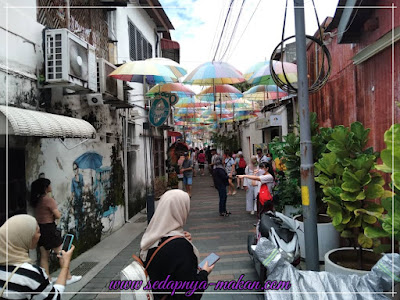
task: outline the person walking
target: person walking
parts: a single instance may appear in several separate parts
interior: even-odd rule
[[[244,175],[245,173],[245,169],[247,165],[247,164],[241,151],[239,151],[237,157],[235,161],[236,170],[236,174],[239,175]],[[237,177],[237,189],[244,189],[243,185],[244,181],[244,179],[241,179]]]
[[[231,214],[226,208],[227,195],[226,188],[229,184],[228,180],[228,176],[223,165],[222,164],[222,157],[218,155],[217,155],[214,160],[215,164],[214,165],[213,175],[214,185],[217,190],[218,190],[219,198],[219,212],[220,216],[228,216]]]
[[[235,161],[232,157],[232,153],[228,150],[226,150],[225,153],[225,158],[224,163],[226,172],[228,175],[228,180],[229,184],[228,189],[228,194],[226,195],[235,195],[236,193],[235,187],[233,183],[233,179],[235,175]]]
[[[204,169],[206,158],[206,156],[203,150],[200,150],[199,154],[198,155],[198,161],[199,169],[202,177],[203,175],[204,177]]]
[[[180,172],[182,175],[183,173],[183,182],[185,190],[189,195],[191,197],[192,178],[193,176],[193,161],[189,158],[189,154],[190,153],[186,152],[184,154],[184,161],[182,162],[182,166]]]
[[[46,272],[48,276],[50,276],[49,269],[50,250],[52,249],[55,253],[60,253],[62,244],[61,234],[56,227],[55,220],[61,218],[61,214],[54,199],[48,195],[52,190],[50,180],[45,178],[39,178],[32,183],[31,188],[30,204],[34,209],[35,216],[40,228],[41,235],[38,243],[40,251],[40,265]],[[83,276],[72,276],[68,270],[67,277],[67,284],[71,284],[80,280]],[[62,264],[60,260],[60,268]]]
[[[243,178],[243,185],[246,192],[246,211],[251,212],[249,213],[253,215],[257,209],[257,196],[261,185],[259,181],[251,180],[247,178]],[[246,166],[245,171],[245,175],[259,175],[259,171],[258,167],[257,158],[256,156],[251,156],[249,164]],[[241,176],[237,176],[239,181]],[[239,174],[242,175],[244,174]]]
[[[256,150],[257,156],[257,162],[259,163],[268,162],[268,160],[266,156],[264,155],[263,154],[262,150],[263,149],[259,148]]]

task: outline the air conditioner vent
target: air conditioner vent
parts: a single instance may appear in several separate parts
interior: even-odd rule
[[[74,90],[84,90],[97,91],[97,75],[95,53],[94,47],[82,40],[71,32],[66,29],[52,29],[45,31],[45,71],[46,87],[62,86]]]

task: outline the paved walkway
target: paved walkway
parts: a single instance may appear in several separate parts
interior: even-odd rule
[[[215,251],[221,258],[208,278],[211,283],[220,280],[237,280],[241,274],[245,274],[244,280],[257,280],[256,272],[247,252],[247,236],[253,233],[256,217],[245,212],[245,196],[244,191],[240,191],[234,196],[228,196],[227,207],[233,214],[228,217],[220,217],[218,211],[218,194],[215,188],[211,187],[212,181],[211,176],[196,176],[193,181],[193,196],[191,202],[191,210],[185,230],[191,232],[194,243],[198,249],[202,258]],[[74,300],[85,299],[117,299],[120,294],[111,292],[106,288],[111,280],[119,279],[119,272],[132,261],[131,255],[139,253],[139,245],[145,225],[143,215],[135,217],[137,224],[127,224],[113,235],[120,235],[112,242],[108,242],[111,251],[113,245],[117,248],[114,252],[112,258],[104,258],[101,268],[97,266],[96,272],[88,279],[86,274],[82,282],[67,287],[66,292],[71,292],[65,296]],[[214,291],[212,287],[207,290],[201,299],[262,299],[261,294],[246,294],[219,292]],[[95,251],[91,249],[83,255],[87,256],[86,260],[93,258],[90,252]],[[125,230],[126,226],[137,226],[130,231]],[[103,241],[96,248],[101,251]],[[123,249],[117,239],[124,243]],[[123,229],[126,233],[119,233]],[[72,267],[72,275],[75,269]],[[74,296],[75,292],[79,292]]]

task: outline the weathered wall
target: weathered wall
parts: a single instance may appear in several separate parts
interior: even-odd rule
[[[371,129],[369,142],[369,146],[373,146],[376,151],[382,150],[385,146],[383,140],[384,132],[393,124],[392,113],[394,114],[394,122],[399,122],[400,114],[400,109],[394,105],[393,100],[399,101],[400,87],[400,63],[398,54],[400,50],[400,42],[396,42],[394,48],[394,69],[392,69],[392,49],[389,47],[359,65],[354,65],[352,59],[358,52],[381,37],[392,29],[391,11],[387,9],[376,9],[370,19],[377,19],[379,27],[372,31],[364,31],[360,32],[362,42],[358,44],[338,44],[336,35],[327,46],[332,56],[332,72],[328,82],[319,92],[310,95],[310,109],[318,114],[318,119],[321,126],[331,126],[342,125],[349,126],[352,122],[359,121],[366,127]],[[308,53],[309,64],[315,60],[315,50],[310,46]],[[400,26],[399,12],[395,10],[394,27]],[[392,74],[394,78],[394,96],[392,92]]]

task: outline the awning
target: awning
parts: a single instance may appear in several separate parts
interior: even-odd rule
[[[25,136],[45,137],[52,138],[94,138],[96,131],[92,125],[86,121],[80,119],[42,112],[0,105],[0,134],[2,135],[6,134],[6,126],[8,126],[8,135]]]
[[[170,40],[163,38],[161,40],[161,49],[180,49],[180,46],[178,42]]]

